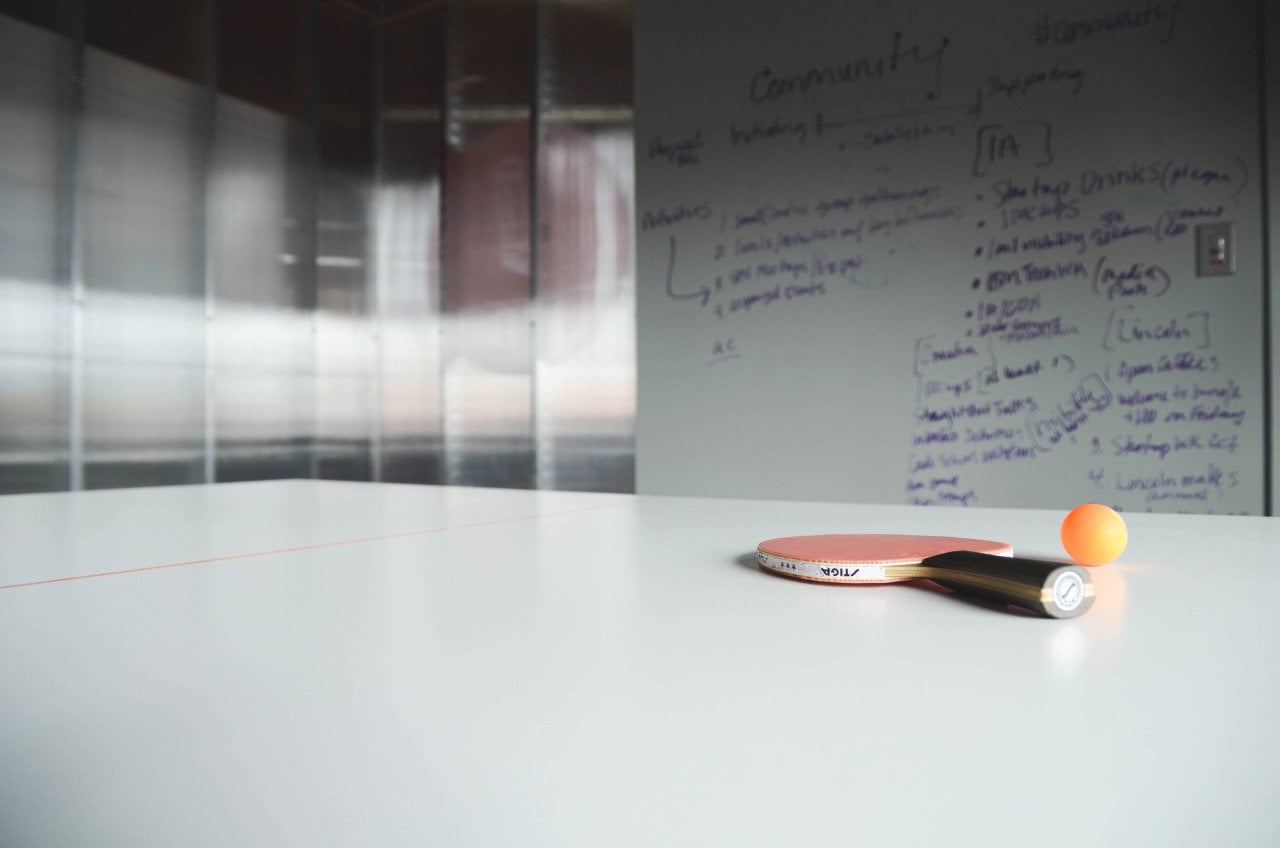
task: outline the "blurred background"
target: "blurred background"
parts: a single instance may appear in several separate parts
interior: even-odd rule
[[[635,354],[630,0],[0,0],[0,494],[291,477],[605,491],[634,490]]]

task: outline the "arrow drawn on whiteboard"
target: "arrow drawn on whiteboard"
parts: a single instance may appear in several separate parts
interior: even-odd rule
[[[670,251],[666,282],[666,292],[669,297],[679,300],[687,300],[701,297],[701,305],[705,307],[710,299],[710,289],[704,286],[698,292],[684,293],[678,293],[674,290],[673,281],[676,258],[676,239],[674,235],[669,237]]]

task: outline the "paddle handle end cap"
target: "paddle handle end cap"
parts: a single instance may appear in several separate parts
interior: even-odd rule
[[[938,555],[926,559],[921,563],[934,573],[933,580],[966,595],[1000,603],[1011,604],[1053,618],[1070,618],[1082,615],[1092,604],[1096,595],[1093,581],[1086,568],[1073,564],[1019,557],[1006,557],[966,551],[958,551]]]

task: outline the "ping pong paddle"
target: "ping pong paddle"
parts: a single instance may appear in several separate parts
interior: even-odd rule
[[[835,583],[881,583],[926,578],[963,594],[1013,605],[1055,618],[1068,618],[1082,614],[1092,605],[1096,592],[1088,571],[1074,564],[1012,557],[1012,547],[1003,542],[944,536],[881,534],[829,534],[776,538],[759,543],[756,556],[761,567],[777,574],[813,581]]]

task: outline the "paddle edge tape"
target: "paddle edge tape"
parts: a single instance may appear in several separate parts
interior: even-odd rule
[[[845,565],[834,563],[824,563],[784,558],[757,550],[757,559],[760,566],[765,569],[781,575],[819,582],[842,583],[864,582],[869,583],[893,582],[896,578],[886,577],[885,566],[869,565]]]

